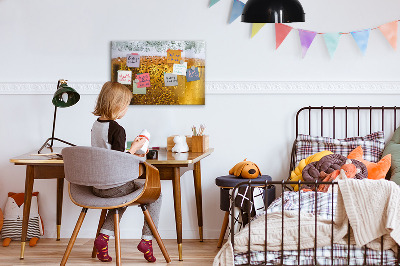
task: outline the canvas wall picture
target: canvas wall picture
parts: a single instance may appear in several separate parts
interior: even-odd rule
[[[111,47],[111,80],[119,82],[126,85],[133,92],[133,98],[130,104],[137,105],[205,105],[205,41],[113,41]]]

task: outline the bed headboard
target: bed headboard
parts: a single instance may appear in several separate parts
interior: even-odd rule
[[[312,135],[320,134],[317,136],[327,136],[327,130],[324,135],[324,129],[326,130],[328,123],[331,125],[332,138],[337,138],[360,136],[360,129],[365,126],[369,129],[368,133],[372,133],[375,130],[381,130],[387,133],[391,133],[397,126],[397,112],[400,108],[395,106],[393,107],[375,107],[371,106],[367,107],[351,107],[347,106],[343,107],[335,107],[337,106],[326,107],[322,106],[318,107],[307,106],[309,107],[304,107],[299,110],[296,115],[296,136],[301,133]],[[390,120],[393,126],[390,132],[385,131],[385,124]],[[357,129],[357,135],[349,135],[348,133],[350,128]],[[309,132],[301,131],[301,123],[305,123]],[[336,136],[337,128],[338,128],[344,131],[344,135]],[[311,132],[314,126],[319,124],[319,132]],[[312,121],[315,113],[318,113],[320,120]],[[379,124],[380,128],[373,127]],[[309,119],[304,119],[305,114]],[[370,118],[367,120],[364,118]]]
[[[361,136],[377,131],[383,131],[386,140],[390,138],[392,134],[398,125],[397,117],[399,117],[396,112],[400,111],[400,107],[393,106],[389,107],[384,106],[378,107],[372,106],[366,107],[356,106],[332,106],[328,107],[320,106],[318,107],[312,106],[300,108],[296,115],[296,137],[300,134],[305,134],[317,136],[323,136],[335,138],[344,138],[348,137]],[[295,144],[294,142],[291,157],[290,172],[296,167],[295,162]]]

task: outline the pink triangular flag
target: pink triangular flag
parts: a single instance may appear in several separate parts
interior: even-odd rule
[[[394,22],[387,23],[378,27],[383,34],[386,38],[395,51],[397,47],[397,37],[398,25],[398,21],[392,21]]]
[[[276,49],[278,49],[278,48],[290,32],[292,29],[293,28],[284,24],[279,23],[275,23],[276,41]]]
[[[302,57],[304,58],[307,52],[315,37],[317,33],[317,32],[310,31],[299,29],[300,43],[301,41],[302,51]]]

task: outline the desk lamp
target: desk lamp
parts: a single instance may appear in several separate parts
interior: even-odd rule
[[[74,147],[75,145],[66,141],[54,137],[56,117],[57,109],[58,107],[63,108],[72,106],[78,102],[80,98],[79,93],[72,88],[67,85],[67,80],[60,79],[57,85],[57,89],[53,96],[52,102],[55,107],[54,112],[53,122],[52,135],[51,137],[47,139],[40,149],[39,148],[38,154],[40,154],[44,147],[48,147],[53,153],[53,141],[56,140]],[[50,143],[49,145],[49,141],[51,141]]]
[[[305,22],[305,16],[303,8],[301,4],[298,0],[248,0],[243,9],[241,21],[249,23],[280,23],[301,22]]]

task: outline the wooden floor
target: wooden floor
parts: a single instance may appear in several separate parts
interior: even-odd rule
[[[176,240],[163,240],[172,261],[169,265],[166,263],[156,242],[154,240],[153,247],[157,260],[155,264],[150,264],[143,258],[143,254],[136,249],[136,247],[140,240],[121,240],[122,254],[122,265],[167,265],[171,266],[176,265],[212,265],[213,259],[219,250],[216,248],[217,244],[217,240],[204,240],[204,242],[199,242],[199,240],[183,240],[183,261],[178,261],[178,252]],[[36,247],[26,247],[24,260],[19,260],[20,248],[20,242],[12,241],[9,247],[4,247],[0,246],[0,265],[4,266],[13,265],[59,265],[68,243],[69,239],[63,239],[59,242],[54,239],[40,239]],[[99,260],[91,258],[91,253],[93,245],[93,240],[89,239],[77,239],[70,255],[67,265],[115,265],[114,259],[114,244],[112,238],[110,242],[109,253],[113,258],[113,262],[109,263],[100,262]]]

